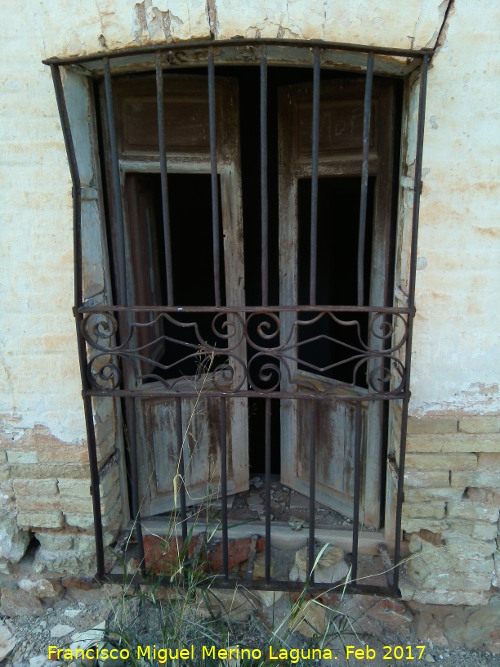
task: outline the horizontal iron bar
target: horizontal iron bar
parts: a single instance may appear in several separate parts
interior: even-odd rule
[[[190,40],[165,44],[155,44],[139,47],[131,47],[113,51],[104,51],[85,55],[70,57],[52,57],[41,61],[46,65],[70,65],[78,63],[86,63],[101,60],[105,57],[112,58],[139,55],[154,55],[159,51],[177,51],[215,47],[231,47],[290,46],[302,48],[319,48],[327,50],[360,52],[399,57],[416,58],[422,58],[426,55],[430,56],[434,54],[434,49],[428,48],[417,50],[367,45],[362,45],[340,42],[332,42],[320,40],[306,40],[259,38],[248,39],[244,38],[236,38],[220,40]]]
[[[215,576],[206,575],[206,584],[201,581],[199,586],[207,586],[218,588],[233,588],[244,585],[254,590],[300,592],[306,589],[310,594],[333,593],[342,594],[343,592],[361,594],[391,596],[400,597],[400,592],[388,586],[372,586],[365,584],[350,583],[346,584],[342,581],[333,584],[325,583],[307,585],[306,583],[298,581],[273,580],[269,582],[262,580],[252,580],[250,584],[246,583],[242,579],[224,578],[223,575]],[[103,583],[132,583],[136,585],[148,585],[155,584],[165,586],[180,585],[179,581],[171,582],[170,577],[157,575],[156,577],[142,577],[137,574],[131,575],[125,579],[123,574],[108,573],[101,578],[94,580]]]
[[[277,391],[267,392],[256,390],[240,390],[233,392],[208,389],[202,389],[204,396],[211,399],[220,398],[268,398],[310,400],[332,400],[343,402],[394,401],[409,398],[410,394],[406,395],[404,391],[396,393],[374,394],[348,394],[342,395],[324,392],[315,394],[304,392],[282,392]],[[104,390],[92,389],[82,392],[82,396],[101,397],[134,397],[139,399],[160,398],[199,398],[201,390],[177,392],[170,390],[149,390],[141,388],[134,390],[120,390],[116,389]],[[347,385],[338,387],[342,391],[355,391],[360,388]]]
[[[415,308],[403,307],[352,306],[322,305],[269,306],[265,307],[261,306],[139,306],[98,305],[100,306],[82,306],[75,311],[81,314],[119,312],[132,312],[201,313],[205,312],[214,313],[227,313],[231,314],[237,312],[262,314],[284,312],[316,312],[320,311],[331,312],[362,313],[404,314],[415,315]]]

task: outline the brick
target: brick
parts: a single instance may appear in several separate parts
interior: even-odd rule
[[[480,453],[478,457],[478,469],[483,470],[490,472],[495,472],[500,473],[500,452],[496,453]]]
[[[64,518],[68,526],[76,527],[82,529],[87,529],[93,527],[93,514],[90,513],[86,514],[71,512],[64,512]]]
[[[450,536],[464,536],[468,538],[473,538],[478,540],[487,541],[494,540],[497,536],[497,526],[493,523],[488,522],[464,520],[456,518],[449,518],[446,522],[446,528],[442,529],[443,536],[446,540]]]
[[[409,487],[425,488],[430,487],[437,487],[446,488],[449,484],[450,475],[448,470],[432,471],[423,471],[411,469],[406,464],[404,476],[404,486],[406,490]]]
[[[466,496],[468,500],[486,506],[498,508],[500,507],[500,489],[498,490],[483,488],[468,488]]]
[[[39,462],[39,458],[37,452],[33,451],[17,451],[7,450],[7,457],[10,464],[36,464]]]
[[[448,452],[452,453],[459,452],[500,452],[500,433],[494,434],[474,434],[458,433],[453,435],[447,434],[435,435],[418,435],[408,436],[407,441],[407,452],[436,452],[434,453]]]
[[[404,497],[405,503],[425,503],[429,501],[434,501],[440,499],[447,500],[460,500],[463,494],[463,490],[458,488],[453,488],[449,487],[445,488],[421,487],[417,487],[407,486],[405,482]]]
[[[0,465],[6,464],[7,462],[7,455],[6,451],[0,451]]]
[[[90,481],[87,479],[83,480],[81,479],[59,478],[58,482],[59,492],[63,501],[68,497],[75,498],[88,499],[90,496]]]
[[[451,486],[454,487],[464,489],[468,487],[478,487],[495,488],[500,489],[500,476],[498,472],[472,471],[468,472],[462,471],[451,471]]]
[[[443,531],[447,526],[446,520],[441,520],[426,518],[408,518],[402,517],[402,527],[405,532],[410,533],[416,533],[422,530],[428,530],[432,532],[439,533]]]
[[[38,496],[22,496],[16,497],[16,504],[19,510],[26,511],[43,512],[47,510],[56,510],[60,509],[59,499],[55,496],[49,497],[47,498],[42,495]]]
[[[467,499],[461,502],[449,502],[447,508],[447,516],[451,518],[469,519],[475,521],[477,520],[482,521],[498,522],[499,510],[498,506],[494,508],[490,507],[486,507],[472,502]]]
[[[56,464],[39,463],[35,464],[15,464],[10,466],[11,474],[12,478],[20,478],[25,477],[31,479],[64,478],[88,478],[89,470],[88,465],[80,464]]]
[[[409,416],[407,431],[408,435],[423,434],[452,434],[457,432],[458,428],[458,421],[456,417],[426,417],[418,418]]]
[[[421,471],[457,470],[460,471],[475,470],[477,467],[477,458],[475,454],[471,453],[437,454],[432,453],[409,453],[406,457],[406,465],[410,468],[414,468]]]
[[[87,498],[67,498],[59,497],[59,509],[65,513],[87,513],[92,514],[93,510],[92,500],[90,496]]]
[[[411,519],[412,518],[421,518],[442,519],[445,515],[445,501],[430,501],[423,503],[410,503],[405,500],[403,507],[403,517]]]
[[[17,522],[20,527],[27,528],[59,528],[63,526],[63,514],[59,511],[45,511],[47,512],[19,511],[17,517]]]
[[[466,433],[496,433],[500,432],[500,415],[486,415],[482,416],[465,416],[459,419],[459,431]]]
[[[55,496],[58,492],[57,482],[56,479],[13,479],[13,485],[16,496],[32,496],[36,494],[46,496]]]

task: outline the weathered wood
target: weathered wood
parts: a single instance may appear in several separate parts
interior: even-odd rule
[[[327,505],[349,516],[353,514],[354,472],[354,408],[347,402],[340,404],[334,401],[320,402],[317,423],[311,425],[309,401],[281,401],[281,444],[282,482],[303,493],[308,493],[309,467],[309,444],[313,428],[316,436],[316,464],[317,498]],[[280,203],[280,304],[287,305],[299,304],[298,246],[299,242],[299,228],[297,196],[299,179],[311,177],[312,84],[286,86],[279,93]],[[387,304],[387,291],[390,278],[391,188],[392,180],[394,105],[393,84],[377,81],[373,88],[369,160],[369,174],[376,177],[375,182],[369,305],[383,306]],[[318,172],[320,177],[357,176],[361,175],[364,84],[358,80],[327,81],[321,84],[319,159]],[[363,404],[361,445],[362,457],[360,518],[362,523],[375,527],[379,526],[382,449],[384,445],[382,432],[383,408],[381,403]],[[292,380],[283,372],[283,386],[289,389],[303,377],[305,381],[341,385],[322,376],[297,369],[297,362],[292,361],[289,365]],[[282,315],[282,342],[288,341],[290,346],[297,344],[299,335],[293,325],[295,314]],[[383,340],[369,331],[366,342],[373,350],[382,349]],[[350,275],[338,275],[339,282],[356,277],[356,266]],[[363,387],[351,388],[345,390],[363,394]],[[372,363],[367,367],[368,373],[374,368]]]

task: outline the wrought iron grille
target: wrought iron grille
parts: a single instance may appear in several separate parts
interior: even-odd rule
[[[263,530],[265,541],[265,577],[244,582],[254,588],[295,590],[304,585],[271,577],[271,545],[274,526],[271,515],[271,409],[273,400],[288,406],[300,404],[311,425],[306,450],[309,504],[308,533],[308,585],[312,591],[331,589],[335,584],[319,584],[314,581],[317,529],[315,511],[318,465],[317,436],[321,405],[348,405],[353,414],[353,501],[350,557],[351,569],[347,590],[398,595],[405,446],[408,409],[418,221],[427,69],[431,52],[287,40],[234,40],[163,45],[67,59],[54,58],[44,62],[51,67],[73,184],[75,280],[75,312],[89,451],[98,579],[113,578],[105,566],[93,402],[100,397],[115,397],[123,402],[130,456],[131,510],[143,576],[145,571],[138,475],[137,401],[163,397],[175,403],[177,450],[179,467],[180,533],[187,541],[189,526],[184,478],[185,450],[181,416],[182,400],[199,398],[201,385],[209,387],[209,399],[218,401],[220,413],[220,436],[217,443],[220,468],[222,571],[214,580],[220,586],[233,586],[236,578],[229,572],[228,467],[227,415],[234,400],[257,398],[265,403],[265,512]],[[371,304],[366,293],[365,259],[367,242],[374,72],[378,67],[390,73],[391,69],[420,70],[416,154],[414,176],[408,301],[404,308],[392,306],[392,299]],[[226,295],[221,261],[220,196],[218,169],[216,82],[217,66],[234,62],[256,64],[260,69],[260,183],[261,297],[259,305],[232,304]],[[212,230],[212,276],[214,299],[211,305],[188,305],[176,302],[168,182],[168,142],[164,98],[166,74],[177,70],[186,55],[206,70]],[[289,303],[271,303],[269,281],[268,70],[289,59],[312,71],[310,110],[310,218],[308,224],[308,297]],[[357,242],[356,299],[351,305],[317,304],[319,267],[318,194],[321,177],[321,119],[322,69],[340,56],[347,54],[350,67],[363,74],[364,98],[361,124],[362,144],[359,165],[360,188]],[[155,72],[157,132],[165,270],[165,302],[153,305],[132,301],[127,286],[130,281],[122,192],[122,168],[117,137],[113,75],[131,67]],[[110,207],[114,228],[115,302],[97,306],[84,303],[82,285],[82,189],[61,73],[65,67],[79,67],[104,84],[104,96]],[[401,404],[395,534],[386,586],[371,586],[357,580],[361,524],[360,509],[364,444],[363,411],[376,404]],[[161,346],[161,356],[151,352]]]

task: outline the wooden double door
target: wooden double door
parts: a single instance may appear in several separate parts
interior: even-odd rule
[[[158,317],[158,312],[135,314],[133,343],[140,352],[140,381],[147,397],[136,400],[140,509],[143,516],[159,514],[173,508],[179,477],[179,431],[182,435],[187,502],[196,503],[219,494],[221,423],[226,423],[228,494],[249,488],[249,448],[262,447],[264,438],[249,438],[249,397],[231,393],[236,387],[248,393],[254,385],[246,370],[253,353],[245,309],[255,271],[249,271],[245,242],[260,234],[260,220],[247,213],[242,194],[242,138],[248,126],[248,110],[241,110],[241,81],[231,76],[215,77],[215,94],[218,230],[214,228],[213,215],[207,78],[203,75],[165,75],[164,99],[171,265],[165,248],[164,189],[161,185],[155,81],[148,77],[124,77],[113,84],[124,216],[128,306],[167,306],[166,274],[171,276],[173,301],[179,312]],[[291,310],[278,310],[281,348],[286,348],[287,372],[281,374],[280,392],[296,391],[299,397],[279,399],[280,481],[307,496],[309,489],[309,455],[306,445],[314,434],[316,442],[316,499],[346,515],[352,515],[354,488],[353,468],[355,403],[348,400],[368,392],[366,378],[353,376],[352,364],[341,364],[326,341],[361,329],[365,345],[377,347],[366,313],[350,314],[351,326],[316,323],[299,325],[300,307],[309,305],[309,250],[311,183],[312,84],[277,83],[269,116],[269,142],[276,155],[276,174],[269,177],[276,203],[268,223],[278,242],[270,264],[277,276],[278,304]],[[316,304],[348,306],[356,305],[357,236],[361,174],[364,80],[336,77],[321,84]],[[391,194],[393,163],[394,90],[390,84],[376,81],[373,88],[367,240],[364,256],[366,305],[386,306],[391,267]],[[379,526],[381,474],[384,445],[382,402],[362,401],[361,521],[366,525]],[[311,400],[299,398],[313,386],[322,391],[334,387],[343,400],[324,398],[311,410]],[[221,304],[235,312],[217,321],[214,276],[218,265]],[[224,347],[222,332],[231,332],[231,353],[226,356],[224,372],[219,369],[217,345]],[[220,397],[210,395],[227,382],[226,415],[222,422]],[[260,176],[244,165],[243,176],[259,182]],[[214,233],[219,237],[218,256],[214,256]],[[349,337],[340,347],[354,347]],[[181,312],[199,306],[200,312]]]

